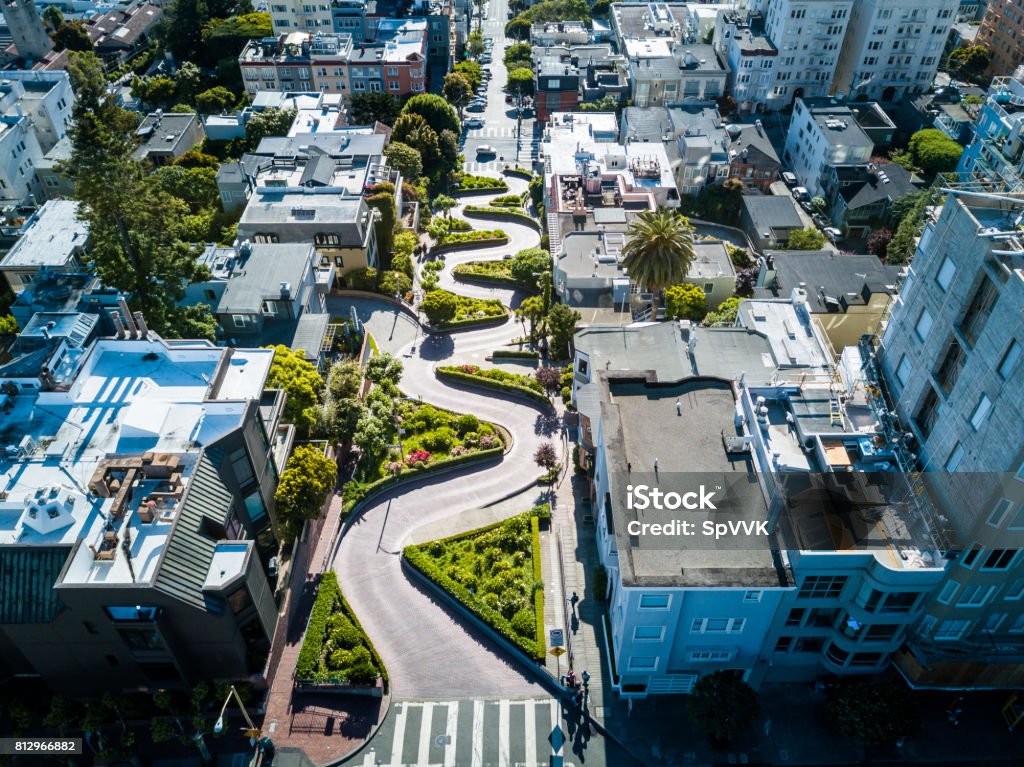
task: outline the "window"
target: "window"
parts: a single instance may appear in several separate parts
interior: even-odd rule
[[[787,652],[793,644],[793,637],[785,636],[781,636],[777,641],[774,652]]]
[[[909,378],[911,369],[911,365],[906,355],[903,355],[896,370],[895,374],[897,379],[901,385],[906,385],[907,381]]]
[[[634,628],[633,637],[634,641],[662,641],[664,636],[665,628],[658,626],[639,626]]]
[[[988,555],[981,567],[982,570],[1005,570],[1009,568],[1016,556],[1017,549],[993,549]]]
[[[988,601],[995,588],[994,586],[984,586],[976,585],[974,586],[968,586],[964,588],[956,604],[962,607],[975,607],[983,605]]]
[[[967,362],[967,354],[956,338],[950,338],[949,346],[938,370],[935,374],[943,391],[947,394],[951,393]]]
[[[975,292],[965,315],[960,325],[960,329],[970,344],[975,344],[978,337],[985,325],[995,303],[998,298],[998,291],[992,280],[985,276]]]
[[[945,466],[945,470],[949,472],[955,472],[964,457],[964,450],[961,444],[957,442],[946,461]]]
[[[806,609],[802,608],[795,608],[790,610],[785,623],[786,626],[799,626],[801,623],[806,612]]]
[[[921,341],[925,340],[929,334],[933,324],[933,319],[927,308],[923,308],[915,326],[915,331],[918,337]]]
[[[919,592],[894,592],[886,595],[885,599],[880,612],[884,613],[905,612],[911,611],[917,603],[919,596]]]
[[[971,426],[977,431],[981,427],[991,410],[992,402],[987,394],[982,394],[970,418]]]
[[[798,592],[798,598],[835,598],[840,595],[848,580],[846,576],[810,576],[805,579]]]
[[[998,367],[998,373],[1004,379],[1009,377],[1021,355],[1021,345],[1014,339],[1010,344],[1003,356]]]
[[[965,634],[971,623],[969,620],[945,620],[937,628],[933,636],[935,641],[953,641],[958,639]]]
[[[826,656],[829,660],[837,665],[844,665],[850,654],[849,652],[841,648],[835,644],[830,644],[826,652]]]
[[[746,591],[743,598],[743,602],[760,602],[763,595],[763,591],[759,590],[752,591]]]
[[[1024,595],[1024,579],[1017,579],[1008,587],[1004,597],[1005,600],[1010,601],[1015,601],[1021,599],[1022,595]]]
[[[125,644],[133,650],[150,651],[163,649],[163,643],[156,631],[151,628],[120,628],[118,632]]]
[[[742,633],[745,625],[745,618],[706,618],[702,619],[698,618],[693,620],[691,627],[691,633]]]
[[[314,244],[320,246],[340,246],[340,237],[338,234],[322,233],[318,233],[314,235]]]
[[[113,607],[108,606],[104,608],[108,616],[112,621],[119,622],[154,622],[160,613],[160,608],[153,606],[137,606]]]
[[[258,529],[259,525],[266,516],[266,508],[257,489],[244,498],[244,503],[251,525]]]
[[[865,641],[888,641],[893,639],[898,633],[902,627],[897,624],[876,624],[868,627],[864,637]]]
[[[653,670],[657,668],[658,662],[658,658],[655,656],[631,656],[629,662],[629,670]]]
[[[949,604],[959,588],[960,584],[954,580],[949,580],[943,587],[943,588],[936,600],[942,604]]]
[[[1001,498],[995,505],[987,520],[988,525],[998,528],[1010,510],[1013,506],[1013,502],[1006,498]]]
[[[1024,614],[1020,614],[1015,620],[1011,627],[1008,631],[1015,634],[1024,633]]]
[[[993,613],[988,616],[981,630],[985,633],[994,633],[1006,617],[1006,613]]]
[[[254,473],[245,448],[240,448],[233,451],[229,454],[229,459],[231,463],[233,472],[240,487],[244,486],[254,480]]]
[[[703,649],[689,651],[686,659],[690,662],[722,662],[732,660],[735,655],[735,651],[731,649],[719,649],[707,648]]]
[[[670,598],[668,594],[645,594],[640,597],[639,610],[664,610],[669,608]]]
[[[334,261],[335,267],[340,268],[344,268],[344,261],[342,256],[338,256],[334,256]]]
[[[961,563],[963,567],[968,568],[973,567],[978,557],[982,550],[981,546],[975,543],[964,555]]]

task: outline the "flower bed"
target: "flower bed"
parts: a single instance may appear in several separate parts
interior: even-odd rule
[[[334,684],[339,686],[372,685],[379,677],[387,686],[387,674],[381,659],[342,595],[334,571],[327,571],[322,577],[295,668],[295,684]]]
[[[505,521],[461,535],[424,544],[406,547],[402,553],[406,561],[505,638],[538,661],[543,660],[546,651],[544,632],[544,589],[541,574],[539,519],[550,512],[545,507],[540,507]]]
[[[505,358],[510,359],[538,360],[540,355],[538,351],[524,350],[500,349],[492,352],[491,357],[495,359]]]
[[[509,240],[508,234],[501,230],[476,230],[472,231],[461,231],[449,232],[444,238],[440,244],[444,246],[457,245],[469,243],[489,242],[493,241],[503,243]]]
[[[458,366],[444,366],[435,368],[435,373],[439,378],[467,383],[498,391],[520,395],[532,400],[547,407],[551,407],[550,401],[546,395],[542,386],[532,377],[496,369],[483,369],[473,365],[462,365]]]
[[[458,280],[532,291],[536,291],[535,282],[525,282],[514,277],[510,268],[510,260],[491,260],[489,261],[477,261],[456,265],[452,271],[453,277]]]
[[[457,191],[472,192],[495,191],[507,192],[509,187],[507,182],[503,179],[484,176],[477,176],[469,174],[464,174],[461,179]]]
[[[439,329],[449,329],[484,323],[484,324],[507,320],[510,311],[497,299],[479,299],[445,291],[444,292],[455,297],[457,303],[455,315],[450,321],[440,322],[435,326]]]
[[[519,210],[510,208],[489,206],[467,206],[463,209],[464,215],[491,219],[516,221],[521,223],[528,224],[539,230],[541,225],[538,220]]]

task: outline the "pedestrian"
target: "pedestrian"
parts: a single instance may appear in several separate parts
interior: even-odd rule
[[[681,402],[678,398],[675,402],[675,407],[677,414],[677,416],[681,416]]]
[[[653,465],[655,473],[657,474],[659,467],[659,459],[656,457],[654,460]]]
[[[627,473],[631,473],[631,471],[632,467],[631,462],[627,462]]]
[[[570,601],[573,608],[575,608],[580,599],[576,591],[573,591],[571,595]]]

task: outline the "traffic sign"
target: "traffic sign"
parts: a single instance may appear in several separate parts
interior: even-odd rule
[[[560,646],[555,646],[550,650],[550,654],[558,658],[563,655],[567,652],[565,648]]]
[[[560,628],[554,628],[549,630],[549,644],[553,647],[561,647],[565,645],[564,636],[564,631]]]

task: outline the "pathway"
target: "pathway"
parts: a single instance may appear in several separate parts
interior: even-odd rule
[[[404,393],[445,408],[473,414],[503,426],[513,437],[513,446],[500,463],[466,467],[455,476],[427,477],[381,496],[363,510],[339,543],[334,563],[345,594],[388,667],[395,698],[438,699],[538,695],[544,692],[533,676],[484,633],[468,626],[402,572],[400,552],[422,526],[444,524],[449,530],[460,513],[478,509],[532,484],[540,472],[531,458],[539,444],[558,435],[559,421],[518,399],[444,383],[434,378],[434,366],[477,360],[523,332],[513,319],[499,326],[407,340],[403,332],[375,338],[380,348],[402,357],[406,367],[401,384]],[[512,244],[449,255],[441,280],[461,293],[472,295],[470,286],[452,284],[449,269],[457,262],[497,257],[539,244],[539,234],[526,226],[468,219],[478,229],[501,227],[511,234]],[[485,289],[487,295],[513,301],[513,290]],[[527,181],[509,178],[511,191],[525,191]],[[526,509],[518,508],[501,507],[504,517]],[[464,530],[472,529],[478,517],[469,514]],[[373,324],[388,326],[386,317],[374,317]],[[474,196],[472,202],[485,205],[488,197]]]

